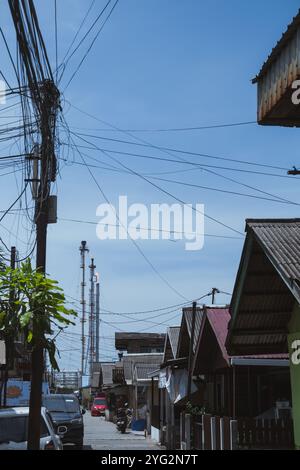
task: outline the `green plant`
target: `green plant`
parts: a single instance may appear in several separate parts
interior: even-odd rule
[[[69,325],[74,323],[70,318],[76,316],[76,312],[65,307],[66,300],[63,291],[58,285],[57,281],[47,278],[40,272],[32,268],[30,261],[28,260],[15,269],[6,268],[0,272],[0,330],[10,350],[14,342],[22,332],[26,343],[33,349],[41,347],[48,352],[51,364],[54,369],[59,370],[56,358],[57,351],[54,334],[55,329],[61,330]]]
[[[187,402],[186,405],[186,413],[190,414],[194,416],[199,416],[204,414],[207,413],[207,409],[206,409],[205,405],[199,406],[194,406],[191,402]]]

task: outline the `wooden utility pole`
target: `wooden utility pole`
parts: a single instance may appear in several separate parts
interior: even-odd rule
[[[197,302],[193,302],[192,307],[192,314],[191,329],[189,350],[188,365],[188,376],[187,393],[187,397],[188,401],[190,400],[191,392],[192,377],[193,367],[193,351],[195,327],[196,312],[197,306]]]

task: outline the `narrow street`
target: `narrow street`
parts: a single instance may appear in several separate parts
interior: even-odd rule
[[[115,424],[105,421],[104,417],[91,417],[89,410],[84,416],[84,423],[85,427],[84,436],[84,450],[159,450],[162,448],[157,445],[150,439],[145,437],[140,433],[136,434],[130,431],[132,430],[127,430],[126,434],[122,434],[117,431]]]

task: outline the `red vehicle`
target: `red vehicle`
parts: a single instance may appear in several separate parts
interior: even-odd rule
[[[107,405],[105,396],[98,396],[100,397],[95,397],[91,408],[91,416],[100,416],[105,414],[105,410],[107,409]]]

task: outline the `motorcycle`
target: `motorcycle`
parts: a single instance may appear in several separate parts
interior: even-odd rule
[[[120,431],[123,435],[126,431],[128,421],[127,418],[126,408],[119,408],[117,414],[116,426],[118,431]]]

